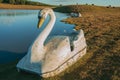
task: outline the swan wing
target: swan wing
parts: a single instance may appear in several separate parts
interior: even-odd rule
[[[68,56],[71,51],[70,49],[70,45],[69,38],[65,36],[58,36],[53,38],[49,41],[49,43],[45,46],[47,50],[47,51],[45,55],[45,58],[43,63],[42,70],[43,73],[51,71],[55,69],[61,65],[67,58],[67,54]]]

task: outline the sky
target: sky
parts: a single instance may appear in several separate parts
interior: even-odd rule
[[[65,5],[76,4],[76,3],[80,4],[84,4],[88,3],[89,4],[93,4],[101,6],[106,6],[110,5],[115,6],[120,6],[120,0],[31,0],[34,1],[38,1],[44,3],[56,5],[61,5],[59,4]]]

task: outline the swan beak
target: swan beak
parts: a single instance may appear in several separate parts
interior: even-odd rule
[[[44,22],[44,18],[40,18],[38,21],[38,26],[36,27],[40,28]]]

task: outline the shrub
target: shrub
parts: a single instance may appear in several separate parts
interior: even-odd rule
[[[94,4],[91,5],[94,6]]]
[[[4,2],[2,1],[4,0],[0,0],[0,3]]]
[[[15,0],[9,0],[10,5],[11,4],[15,4]]]

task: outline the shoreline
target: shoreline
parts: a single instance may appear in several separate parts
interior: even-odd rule
[[[8,4],[4,4],[0,3],[0,9],[16,9],[20,10],[18,9],[22,10],[26,10],[24,9],[29,10],[37,10],[49,7],[51,6],[41,6],[29,5],[18,5]],[[52,6],[51,8],[53,8]]]
[[[85,80],[89,79],[94,80],[101,79],[108,80],[112,79],[113,80],[119,79],[119,67],[120,53],[119,55],[120,47],[119,49],[120,41],[120,30],[119,32],[120,26],[120,20],[119,22],[120,16],[120,8],[103,8],[92,6],[91,5],[91,9],[89,6],[85,7],[83,5],[82,9],[81,7],[79,8],[82,12],[82,17],[70,17],[66,19],[62,20],[62,21],[66,23],[73,24],[76,26],[75,28],[83,29],[88,47],[87,48],[87,55],[86,55],[81,59],[65,71],[57,76],[50,78],[41,78],[44,80],[55,80],[53,79],[59,80],[63,80],[67,79],[69,80],[76,79]],[[0,64],[0,73],[1,71],[0,79],[3,80],[8,80],[8,78],[9,77],[9,79],[14,79],[14,80],[18,79],[23,80],[33,80],[40,79],[40,77],[35,75],[24,73],[18,73],[16,69],[16,65],[18,61],[17,59],[15,62],[13,62],[6,64]],[[46,6],[39,8],[40,10],[41,9],[50,6]],[[34,8],[33,10],[37,10],[38,8]],[[66,8],[64,8],[60,10],[66,10]],[[0,5],[0,10],[1,8],[1,3]],[[30,7],[29,9],[32,10]],[[11,8],[14,9],[16,8]],[[18,8],[21,9],[23,8]],[[24,9],[26,9],[25,7]]]

